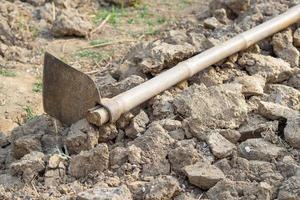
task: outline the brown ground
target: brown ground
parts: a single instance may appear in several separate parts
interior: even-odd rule
[[[296,200],[300,198],[300,26],[295,24],[247,49],[225,59],[162,93],[122,116],[116,123],[106,124],[100,127],[93,126],[83,119],[69,126],[63,126],[57,121],[43,113],[41,102],[43,53],[47,50],[74,67],[92,76],[95,80],[102,97],[111,97],[131,88],[155,76],[159,73],[196,54],[223,42],[237,34],[252,28],[298,4],[300,0],[213,0],[209,1],[195,0],[181,0],[137,1],[129,7],[113,6],[107,2],[133,2],[125,0],[76,0],[72,1],[50,0],[0,0],[0,199],[35,199],[90,200],[94,199],[135,200],[197,200],[201,199],[228,200]]]
[[[94,33],[88,38],[69,37],[61,38],[54,38],[50,36],[47,29],[48,27],[40,28],[38,24],[44,24],[43,20],[35,21],[33,25],[37,28],[34,38],[31,38],[30,46],[34,47],[29,56],[23,55],[18,55],[26,62],[18,63],[19,58],[14,58],[11,60],[4,59],[2,68],[9,72],[9,75],[0,74],[0,131],[7,133],[15,127],[25,122],[27,117],[31,118],[31,115],[39,115],[43,113],[41,98],[41,83],[43,56],[43,52],[48,51],[59,57],[76,68],[88,73],[93,73],[104,67],[109,67],[112,63],[122,59],[131,47],[142,41],[149,40],[160,37],[160,33],[175,26],[177,22],[183,19],[191,19],[195,18],[195,12],[198,12],[202,6],[208,3],[204,1],[186,0],[162,1],[149,1],[138,4],[134,7],[121,8],[116,6],[107,6],[97,9],[88,3],[77,10],[86,15],[93,24],[93,30],[109,15],[111,16],[107,23],[99,30]],[[20,17],[15,19],[15,24],[22,23],[26,24],[26,19]],[[16,7],[29,6],[31,4],[22,3],[16,1]],[[105,46],[92,48],[94,44],[109,43]],[[30,7],[34,10],[38,10],[39,8]]]

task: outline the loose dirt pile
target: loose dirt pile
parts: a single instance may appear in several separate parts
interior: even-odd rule
[[[79,199],[83,200],[102,199],[190,200],[203,199],[221,200],[234,199],[262,199],[296,200],[300,198],[300,54],[300,26],[297,24],[213,66],[157,96],[141,106],[124,115],[115,123],[96,128],[83,119],[69,127],[62,127],[55,121],[46,116],[41,116],[13,130],[9,137],[2,135],[0,139],[0,185],[0,199]],[[259,24],[281,13],[300,1],[244,0],[216,0],[211,2],[206,11],[201,10],[197,14],[198,20],[179,23],[174,30],[168,31],[159,39],[138,44],[117,65],[93,75],[103,97],[112,97],[141,83],[181,61]],[[61,35],[88,37],[89,24],[81,21],[86,19],[72,12],[67,14],[62,11],[55,20],[50,32],[56,36]],[[0,43],[20,42],[27,47],[15,34],[1,34]],[[35,5],[45,4],[45,1],[27,1]],[[14,31],[14,26],[6,25],[10,30]],[[65,2],[54,1],[64,6]]]

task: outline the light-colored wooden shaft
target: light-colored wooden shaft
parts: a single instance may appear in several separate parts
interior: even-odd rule
[[[87,118],[89,122],[99,126],[110,121],[113,122],[117,120],[121,115],[167,89],[178,83],[191,77],[206,68],[238,52],[247,48],[261,40],[278,32],[299,21],[300,19],[300,5],[297,5],[280,15],[252,29],[242,33],[222,44],[214,47],[205,51],[178,64],[174,67],[147,81],[142,84],[135,87],[110,99],[103,100],[102,107],[92,109],[88,114]]]

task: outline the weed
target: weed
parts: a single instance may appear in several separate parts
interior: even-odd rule
[[[35,38],[39,36],[40,32],[41,31],[37,28],[32,26],[29,25],[31,24],[28,24],[28,19],[27,19],[23,16],[19,16],[21,17],[17,18],[17,22],[16,23],[19,30],[23,31],[30,32],[33,38]]]
[[[22,16],[20,16],[17,20],[17,25],[19,30],[28,30],[28,28],[29,28],[27,23],[26,22],[25,18]]]
[[[42,89],[43,85],[41,80],[37,81],[39,82],[34,83],[32,90],[33,92],[40,93],[42,92]]]
[[[189,6],[192,2],[191,0],[181,0],[183,1],[179,1],[181,2],[177,4],[177,8],[180,9],[184,9]]]
[[[145,35],[155,35],[157,31],[157,30],[150,26],[149,26],[146,32],[145,31]]]
[[[103,60],[108,58],[110,56],[106,53],[101,52],[97,52],[89,50],[82,50],[78,52],[77,51],[76,55],[81,58],[86,58],[91,59],[95,62],[99,62]]]
[[[163,16],[159,16],[157,19],[157,23],[159,24],[163,24],[167,21],[165,17]]]
[[[145,22],[148,26],[153,26],[154,24],[154,22],[150,19],[146,19]]]
[[[71,158],[69,155],[69,152],[68,154],[67,149],[64,145],[64,148],[66,152],[65,154],[57,145],[56,148],[54,152],[52,153],[57,153],[62,159],[67,160]]]
[[[76,55],[81,58],[95,58],[98,54],[96,52],[88,50],[82,50],[78,52],[77,51]]]
[[[127,22],[128,24],[132,24],[136,23],[136,20],[132,18],[128,19]]]
[[[138,16],[143,23],[148,25],[151,26],[159,25],[165,23],[167,21],[165,17],[163,16],[158,16],[156,19],[155,16],[157,16],[157,13],[150,12],[149,7],[148,9],[147,5],[144,5],[139,8],[139,16]]]
[[[140,15],[139,13],[140,18],[144,19],[145,18],[149,15],[149,11],[147,5],[144,5],[138,8],[140,11]]]
[[[90,41],[90,45],[94,46],[103,44],[109,42],[109,40],[104,40],[98,39],[100,40],[94,40]]]
[[[127,12],[123,9],[125,8],[117,8],[113,7],[110,9],[102,9],[98,11],[92,19],[95,24],[98,24],[109,16],[108,23],[115,25],[119,22],[122,17],[126,17],[127,16]]]
[[[37,116],[34,112],[32,107],[27,105],[24,107],[23,108],[26,113],[26,121],[28,121],[36,118]]]
[[[13,72],[5,69],[0,69],[0,74],[1,76],[10,77],[14,77],[17,75]]]
[[[33,37],[35,38],[39,36],[40,32],[40,30],[38,28],[34,27],[29,27],[30,32],[31,32]]]
[[[133,7],[136,8],[140,7],[142,5],[142,1],[138,0],[136,0],[134,3]]]

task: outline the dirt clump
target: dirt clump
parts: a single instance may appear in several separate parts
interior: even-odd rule
[[[125,134],[129,137],[134,138],[138,136],[138,134],[139,134],[143,133],[146,129],[146,125],[149,123],[149,119],[146,113],[142,110],[139,113],[139,114],[132,118],[132,119],[129,125],[125,130]]]
[[[164,119],[157,121],[164,129],[168,131],[168,133],[172,138],[177,140],[181,140],[185,139],[185,133],[183,129],[181,121],[172,119],[167,118],[169,119]]]
[[[193,55],[198,51],[204,48],[205,44],[205,39],[204,35],[200,34],[190,34],[183,30],[173,30],[169,31],[163,39],[151,42],[143,43],[139,44],[132,49],[126,56],[127,60],[119,68],[118,73],[120,77],[128,76],[134,74],[145,76],[142,74],[156,74],[163,70],[163,69],[171,67],[177,63]]]
[[[300,28],[298,28],[294,33],[293,38],[294,36],[294,43],[295,47],[298,47],[299,49],[300,45]]]
[[[64,140],[64,144],[65,144],[70,154],[77,154],[84,150],[88,150],[93,148],[94,147],[98,144],[98,134],[97,130],[93,127],[84,119],[84,120],[77,121],[79,122],[73,124],[70,128],[70,130]]]
[[[209,29],[215,29],[221,26],[222,26],[222,22],[221,24],[215,17],[210,17],[212,18],[208,18],[204,20],[204,27],[208,28]]]
[[[13,153],[15,158],[19,159],[32,151],[42,151],[41,142],[40,143],[41,135],[26,135],[24,136],[23,136],[14,141],[13,146]]]
[[[230,142],[235,144],[236,143],[240,140],[241,136],[241,133],[239,131],[227,129],[222,129],[218,131],[220,132],[219,133]]]
[[[77,177],[82,177],[93,171],[102,171],[108,168],[109,157],[109,153],[108,148],[106,144],[99,144],[94,148],[88,151],[83,151],[79,154],[72,156],[70,162],[69,168],[69,172],[72,176]]]
[[[235,148],[236,148],[235,145],[230,142],[217,132],[213,132],[208,136],[207,141],[207,142],[213,153],[215,157],[219,158],[223,158],[228,156],[232,154]]]
[[[256,74],[266,78],[267,82],[273,83],[280,82],[284,81],[290,77],[292,73],[291,69],[290,64],[281,59],[263,55],[257,54],[244,54],[238,61],[241,66],[245,67],[245,68],[249,74],[254,75]]]
[[[159,177],[153,180],[146,185],[146,190],[144,195],[144,199],[147,200],[156,200],[171,199],[179,193],[181,189],[180,188],[179,182],[174,177],[170,176],[159,176]]]
[[[2,133],[0,133],[0,147],[2,147],[2,148],[10,144],[10,143],[7,136]]]
[[[243,85],[242,89],[242,93],[247,97],[256,95],[254,96],[257,96],[262,95],[264,92],[265,83],[265,79],[260,76],[240,76],[242,77],[238,77],[233,81],[235,82]]]
[[[188,178],[190,183],[199,187],[202,189],[208,189],[215,185],[217,182],[225,178],[225,176],[222,171],[218,168],[208,163],[204,162],[197,162],[197,163],[193,165],[185,166],[184,170]]]
[[[51,33],[56,37],[67,36],[73,36],[86,37],[90,31],[91,31],[92,27],[91,23],[83,16],[79,14],[77,10],[73,9],[70,9],[66,10],[62,10],[58,12],[52,27],[51,29]]]
[[[293,41],[292,30],[290,29],[288,29],[280,33],[275,34],[272,41],[273,49],[276,55],[286,61],[293,67],[297,67],[299,64],[299,56],[300,54],[296,47],[293,46]]]
[[[222,85],[218,86],[206,87],[203,85],[193,85],[179,94],[175,97],[174,104],[178,113],[187,118],[189,127],[191,132],[197,132],[196,128],[197,129],[202,127],[215,128],[233,128],[237,127],[246,119],[247,115],[247,105],[243,96],[241,93],[241,85]],[[237,92],[235,89],[231,90],[230,86],[237,87]]]
[[[11,118],[4,111],[4,117],[0,119],[0,199],[123,199],[151,200],[224,199],[299,199],[300,142],[299,135],[300,97],[299,43],[299,28],[296,24],[256,44],[209,67],[203,71],[157,95],[150,100],[124,114],[116,122],[97,127],[83,119],[67,127],[47,115],[37,117],[26,107],[28,117],[21,121]],[[250,0],[220,0],[205,2],[205,10],[190,6],[189,15],[171,22],[159,32],[148,30],[141,35],[130,29],[134,23],[138,28],[145,22],[148,28],[169,20],[170,15],[165,19],[155,14],[155,20],[149,12],[153,4],[162,5],[152,1],[136,5],[134,1],[60,1],[4,1],[0,6],[0,67],[3,60],[11,64],[14,70],[21,66],[12,63],[35,63],[46,49],[62,55],[62,59],[77,69],[91,75],[101,94],[102,99],[112,97],[143,83],[188,58],[218,44],[275,16],[296,5],[298,1]],[[186,5],[197,5],[190,2],[170,1],[170,5],[175,6],[178,12]],[[1,86],[13,80],[0,74]],[[7,96],[5,92],[0,94],[0,110]],[[21,18],[27,20],[27,24],[17,25]],[[157,7],[156,13],[161,13],[166,7]],[[16,128],[9,133],[8,122]],[[106,42],[106,33],[112,37],[111,41]],[[91,65],[80,60],[94,60]],[[133,12],[138,12],[138,19],[131,16]],[[122,45],[126,47],[126,51],[118,52]],[[109,58],[101,59],[109,51]],[[26,73],[36,73],[25,68]],[[91,34],[98,27],[100,32]],[[138,41],[126,43],[132,39]]]
[[[136,75],[132,75],[130,76],[117,82],[115,81],[111,81],[111,83],[103,83],[102,81],[97,83],[100,93],[102,97],[106,97],[109,98],[115,96],[132,88],[138,85],[139,85],[145,81],[142,77]],[[97,80],[95,81],[97,82]]]
[[[105,125],[99,128],[99,140],[97,141],[102,142],[103,142],[115,139],[117,137],[118,133],[118,131],[116,125],[112,124],[108,124],[106,125]]]
[[[57,186],[61,183],[62,183],[66,175],[66,158],[65,158],[59,154],[54,154],[49,158],[45,173],[45,184],[46,186],[50,186],[52,185]]]
[[[23,184],[23,183],[18,177],[14,176],[13,176],[10,174],[1,174],[0,177],[0,183],[1,187],[5,188],[18,187],[22,186]]]
[[[292,147],[296,148],[300,148],[300,135],[299,137],[300,129],[300,117],[295,117],[297,118],[291,118],[287,120],[287,124],[284,130],[284,135],[285,139]]]
[[[45,156],[43,153],[34,151],[29,154],[27,154],[18,161],[13,162],[10,166],[10,170],[12,175],[21,175],[24,180],[28,182],[29,181],[40,172],[44,170],[45,168]]]
[[[227,13],[229,11],[236,13],[234,14],[240,14],[246,11],[250,8],[250,0],[243,1],[233,0],[228,1],[226,0],[215,0],[217,1],[213,1],[210,5],[210,9],[213,10],[222,8],[226,8]]]
[[[184,144],[179,143],[178,146],[173,149],[169,151],[168,157],[171,164],[172,170],[176,172],[183,172],[183,167],[194,164],[199,161],[205,160],[205,159],[204,155],[195,148],[196,144],[192,141],[188,142],[190,143]]]
[[[144,134],[129,143],[129,145],[134,145],[142,150],[142,158],[143,162],[142,167],[142,173],[146,176],[164,174],[170,174],[170,165],[166,157],[171,146],[175,142],[174,139],[169,136],[166,130],[161,127],[158,123],[152,123],[149,127]]]
[[[284,153],[284,149],[266,141],[262,138],[255,138],[253,139],[249,139],[243,142],[239,145],[239,152],[241,156],[249,160],[262,160],[269,161],[273,159],[275,159]]]
[[[265,89],[265,94],[268,94],[263,98],[261,98],[265,101],[276,103],[290,108],[294,110],[300,110],[300,91],[291,87],[279,84],[269,84]]]
[[[299,189],[300,181],[299,176],[294,176],[290,178],[283,183],[279,190],[278,199],[297,199],[300,195],[300,187]]]
[[[216,185],[208,190],[207,194],[209,198],[214,199],[231,199],[238,198],[238,192],[236,187],[236,183],[233,181],[226,179],[222,179],[224,180],[219,181]]]
[[[208,197],[212,199],[220,199],[220,200],[241,198],[242,199],[266,199],[270,198],[270,185],[264,182],[260,183],[261,184],[241,181],[231,181],[227,179],[218,182],[218,183],[208,191]]]
[[[287,85],[288,85],[294,88],[299,90],[300,88],[300,69],[296,70],[295,70],[293,74],[289,80],[288,81]]]
[[[131,200],[132,198],[131,194],[127,187],[125,186],[120,186],[122,187],[108,188],[104,188],[98,187],[94,188],[81,192],[77,195],[77,199],[82,200],[90,200],[94,199],[103,200],[110,199],[117,200],[121,200],[126,199]]]
[[[293,118],[299,116],[299,112],[295,110],[289,108],[276,103],[268,102],[261,101],[260,103],[259,101],[259,106],[258,110],[261,115],[269,119],[274,120],[282,118],[286,119]]]
[[[152,106],[153,112],[153,116],[158,119],[173,118],[175,115],[175,108],[173,104],[174,98],[174,96],[169,92],[164,92],[164,93],[153,98]]]
[[[257,138],[261,137],[261,133],[268,130],[276,132],[277,131],[278,131],[279,122],[277,121],[269,121],[265,118],[260,115],[256,114],[252,114],[248,116],[247,122],[240,126],[238,130],[241,135],[240,140],[240,141],[244,141],[251,138]]]

